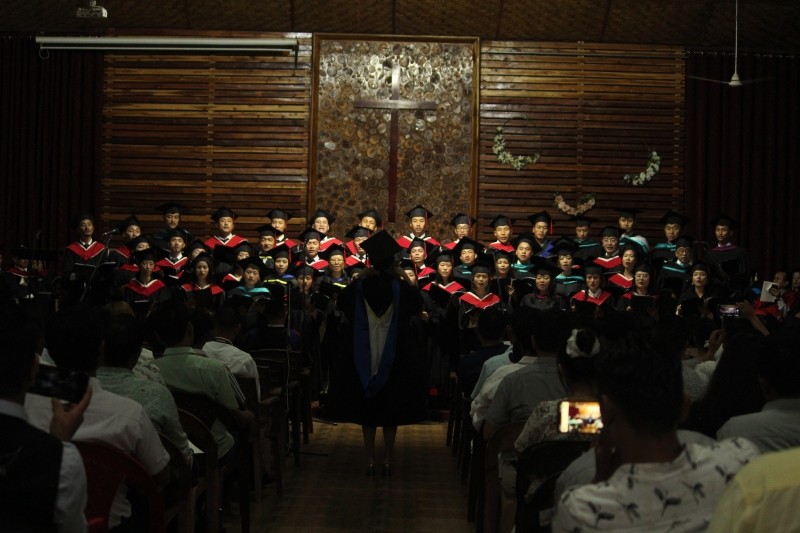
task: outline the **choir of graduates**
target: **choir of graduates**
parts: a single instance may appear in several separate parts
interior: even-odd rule
[[[544,210],[519,221],[499,214],[490,223],[495,240],[485,245],[474,240],[476,219],[459,212],[450,221],[453,233],[438,240],[427,233],[431,212],[419,204],[406,212],[407,231],[395,239],[403,249],[401,263],[409,282],[422,292],[425,308],[421,318],[430,339],[427,356],[431,362],[430,392],[440,394],[459,357],[479,346],[475,328],[479,311],[495,306],[508,315],[521,306],[544,310],[552,308],[596,315],[666,308],[690,320],[718,315],[718,304],[745,300],[751,296],[751,272],[745,251],[731,242],[737,221],[723,213],[711,221],[718,242],[711,248],[682,233],[688,219],[672,211],[663,215],[664,240],[652,246],[635,231],[636,209],[619,209],[619,219],[606,226],[585,215],[572,217],[573,230],[558,239],[551,235],[552,217]],[[97,234],[93,216],[86,212],[75,217],[72,223],[77,239],[65,249],[60,277],[46,271],[44,254],[23,247],[13,251],[14,266],[5,273],[6,286],[17,301],[37,300],[40,307],[69,306],[80,301],[99,305],[116,298],[127,302],[143,318],[155,303],[179,298],[195,307],[216,308],[224,301],[234,302],[246,314],[259,300],[281,300],[289,307],[290,329],[300,333],[307,356],[315,364],[315,386],[323,396],[327,390],[331,354],[336,350],[339,314],[335,304],[338,293],[371,264],[361,244],[384,225],[376,209],[361,211],[341,240],[335,236],[336,216],[320,208],[308,217],[309,226],[292,236],[286,233],[291,214],[279,208],[269,210],[255,240],[236,234],[236,212],[223,206],[209,216],[217,228],[213,236],[198,240],[180,226],[183,205],[171,201],[156,208],[163,214],[164,226],[146,234],[135,214],[123,219],[112,231],[122,236],[124,244],[108,251]],[[793,290],[761,313],[778,318],[794,305]],[[250,313],[248,320],[253,328],[261,318]]]

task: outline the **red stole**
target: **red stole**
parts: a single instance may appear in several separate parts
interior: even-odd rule
[[[467,304],[482,310],[497,304],[501,302],[500,298],[495,294],[490,292],[481,299],[478,296],[471,292],[467,292],[460,297],[459,299]]]
[[[231,235],[227,241],[223,243],[219,236],[214,236],[207,239],[204,244],[212,250],[218,245],[233,248],[248,241],[244,238],[237,235]]]
[[[130,280],[126,286],[128,289],[144,297],[149,298],[165,287],[164,283],[160,280],[156,279],[151,281],[147,286],[143,285],[135,278]]]
[[[94,241],[87,249],[77,242],[71,244],[66,248],[80,258],[82,262],[86,262],[100,254],[106,247],[98,241]]]

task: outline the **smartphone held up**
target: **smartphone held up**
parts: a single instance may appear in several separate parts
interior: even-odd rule
[[[601,416],[599,402],[583,401],[562,401],[559,405],[559,433],[566,433],[591,434],[596,434],[600,432],[603,426]]]

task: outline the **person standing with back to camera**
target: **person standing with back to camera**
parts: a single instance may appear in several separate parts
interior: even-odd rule
[[[367,464],[366,475],[375,475],[375,440],[378,427],[382,427],[384,438],[383,476],[391,475],[394,446],[398,426],[415,423],[424,419],[426,412],[426,359],[423,355],[421,340],[423,335],[418,318],[422,311],[422,299],[418,292],[411,287],[395,264],[395,256],[402,248],[385,232],[378,232],[361,244],[369,256],[373,266],[341,292],[338,299],[338,307],[343,314],[340,355],[334,366],[329,399],[334,418],[362,425]]]

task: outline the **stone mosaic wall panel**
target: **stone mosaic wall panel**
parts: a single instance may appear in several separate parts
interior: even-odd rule
[[[338,216],[334,234],[340,238],[357,221],[356,212],[375,206],[384,217],[386,229],[400,233],[405,230],[404,213],[419,202],[436,215],[430,220],[431,234],[440,238],[452,237],[447,223],[456,212],[470,212],[473,176],[474,87],[474,42],[411,42],[332,40],[320,38],[318,45],[318,85],[315,99],[316,111],[315,206],[332,212]],[[396,169],[396,198],[391,206],[393,165]]]

